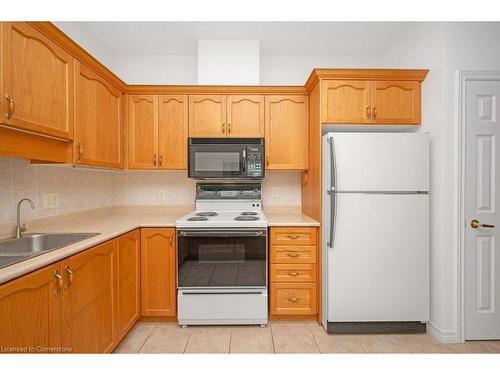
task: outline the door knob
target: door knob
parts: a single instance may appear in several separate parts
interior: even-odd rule
[[[471,227],[475,229],[476,229],[480,227],[487,228],[495,228],[495,225],[489,224],[481,224],[478,219],[473,219],[470,223]]]

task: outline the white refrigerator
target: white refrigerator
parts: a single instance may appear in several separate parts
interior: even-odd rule
[[[323,136],[322,157],[322,325],[330,332],[376,332],[405,331],[405,323],[410,330],[429,320],[429,141],[427,135],[411,133],[329,133]]]

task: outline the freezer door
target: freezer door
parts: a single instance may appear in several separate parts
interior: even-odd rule
[[[333,248],[327,250],[328,278],[328,321],[334,322],[380,321],[429,321],[429,251],[428,194],[359,194],[339,193],[335,196],[337,207]]]
[[[429,142],[427,134],[403,133],[371,133],[367,134],[353,133],[329,133],[327,137],[333,137],[334,159],[331,167],[335,170],[337,191],[429,191]],[[330,163],[328,159],[324,162]]]

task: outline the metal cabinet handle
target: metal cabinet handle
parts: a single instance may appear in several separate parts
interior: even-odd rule
[[[225,135],[226,134],[226,130],[225,123],[222,123],[221,128],[222,135],[223,134]]]
[[[297,297],[289,297],[287,298],[288,300],[289,301],[293,303],[297,302],[301,299]]]
[[[480,227],[487,228],[495,228],[495,225],[491,224],[481,224],[478,219],[473,219],[470,224],[472,228],[476,229]]]
[[[63,276],[56,270],[54,270],[54,277],[56,278],[57,282],[57,286],[55,290],[54,291],[55,296],[58,297],[60,294],[63,284]]]
[[[374,105],[372,108],[372,114],[373,120],[376,120],[377,112],[376,108]]]
[[[7,119],[11,119],[13,114],[14,114],[15,108],[15,102],[13,98],[11,98],[9,94],[5,94],[5,99],[7,100],[9,109],[7,113],[5,115]]]
[[[294,240],[299,238],[301,236],[297,235],[287,235],[287,237]]]
[[[286,252],[287,256],[295,258],[299,256],[301,254],[297,253],[287,253]]]
[[[266,166],[269,166],[269,154],[266,154]]]
[[[370,107],[368,106],[366,106],[366,119],[369,120],[370,118]]]
[[[228,123],[228,133],[230,136],[231,132],[231,125],[232,124]]]
[[[68,267],[70,266],[66,266],[65,271],[68,275],[68,281],[64,287],[65,291],[68,291],[72,284],[73,280],[73,271]]]
[[[155,152],[153,159],[154,166],[157,166],[157,156]]]
[[[81,159],[83,156],[83,146],[79,143],[77,143],[77,156],[76,154],[77,160],[81,160]]]
[[[289,276],[293,276],[294,277],[299,275],[300,273],[296,271],[292,271],[288,272]]]
[[[160,168],[162,166],[163,158],[163,152],[161,152],[159,156],[159,164]]]

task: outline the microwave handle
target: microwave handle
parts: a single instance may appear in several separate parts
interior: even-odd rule
[[[246,148],[243,148],[242,153],[242,171],[245,176],[246,173]]]

